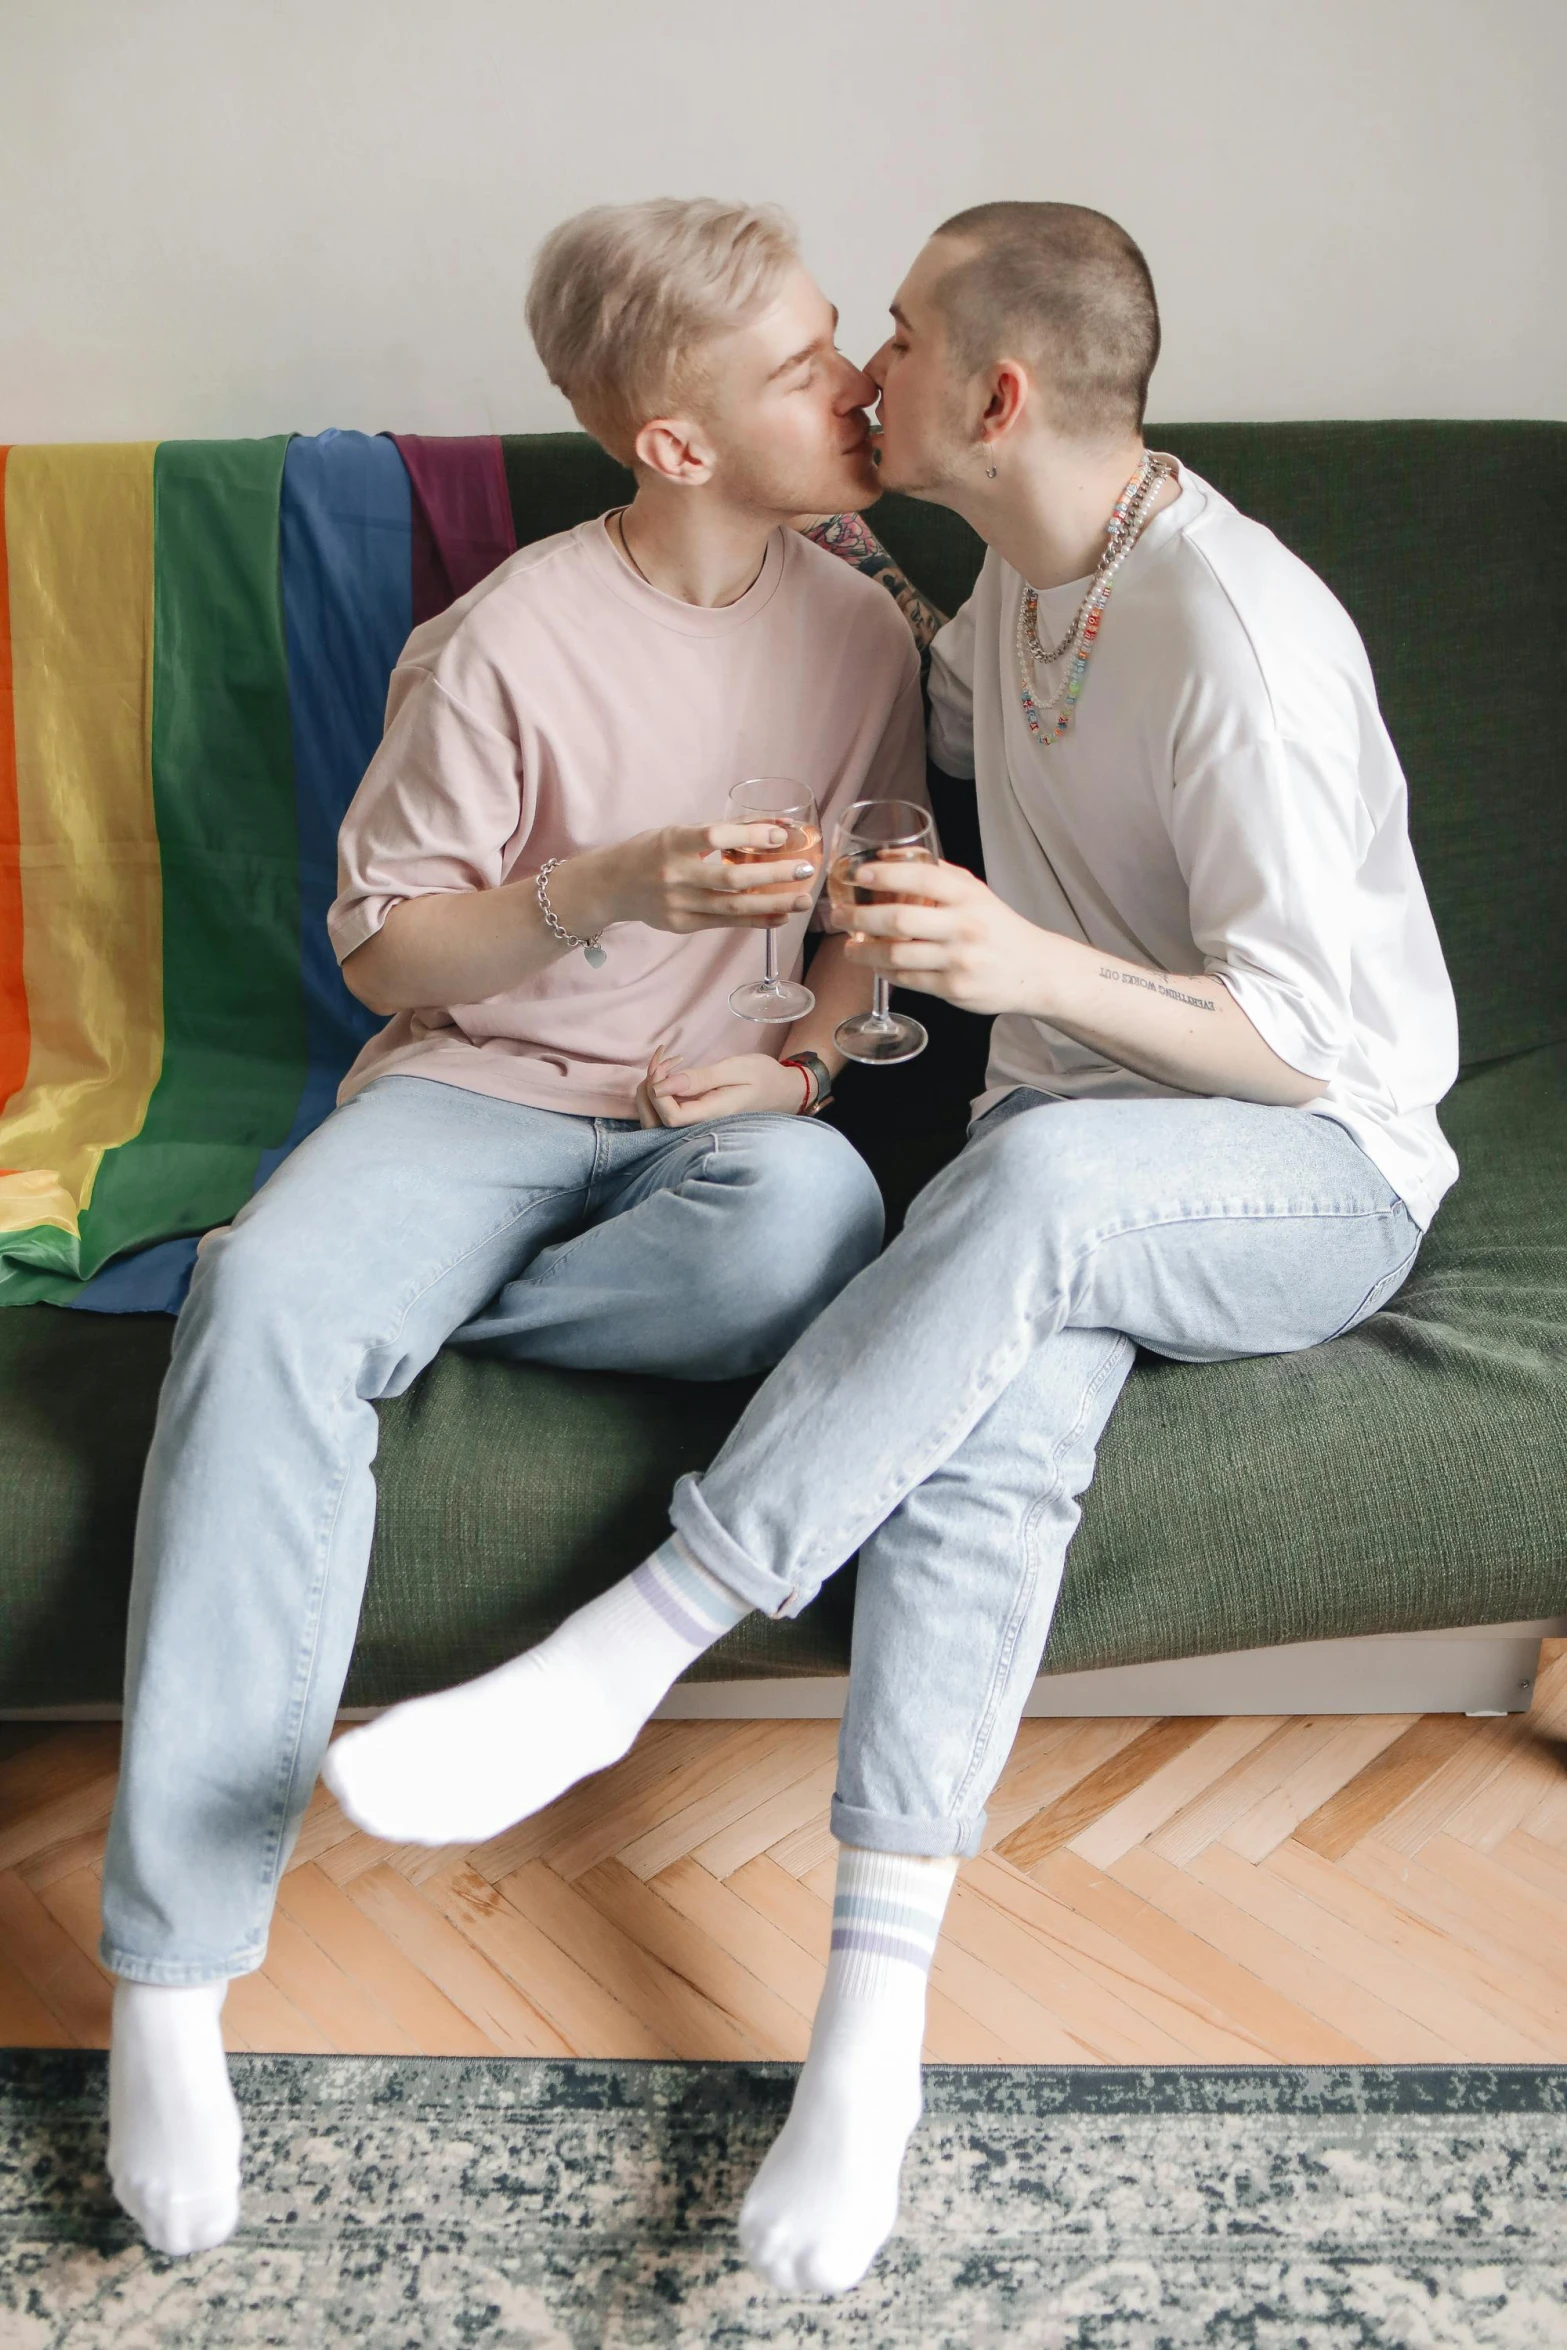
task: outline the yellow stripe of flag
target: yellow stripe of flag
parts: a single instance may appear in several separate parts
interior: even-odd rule
[[[26,988],[32,1037],[27,1077],[0,1121],[0,1233],[48,1224],[75,1234],[104,1153],[138,1133],[159,1073],[163,1052],[161,882],[150,763],[153,602],[153,443],[13,448],[7,468],[7,526]]]

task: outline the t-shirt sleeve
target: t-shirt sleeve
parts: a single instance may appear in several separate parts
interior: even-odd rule
[[[972,595],[932,640],[929,679],[930,710],[929,745],[931,759],[945,774],[960,778],[975,777],[973,708],[976,636],[976,597]]]
[[[1172,839],[1189,890],[1191,931],[1207,972],[1221,980],[1276,1055],[1305,1076],[1330,1080],[1351,1037],[1352,913],[1364,815],[1354,760],[1345,746],[1274,737],[1227,749],[1177,776],[1172,803]]]
[[[425,669],[394,674],[386,732],[345,816],[338,842],[338,891],[326,924],[339,963],[380,930],[392,908],[414,897],[498,886],[505,854],[525,822],[517,743],[459,702]]]

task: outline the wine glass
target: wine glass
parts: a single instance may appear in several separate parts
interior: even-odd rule
[[[723,861],[737,866],[809,862],[813,875],[820,865],[822,840],[815,798],[807,787],[786,777],[750,778],[733,787],[728,796],[728,819],[734,824],[780,826],[786,833],[782,846],[750,844],[723,849]],[[808,987],[779,977],[777,962],[777,928],[786,917],[779,917],[765,928],[764,975],[760,980],[739,985],[728,997],[729,1007],[741,1018],[757,1022],[793,1022],[813,1010],[816,998]]]
[[[862,866],[939,862],[934,823],[928,810],[912,802],[879,798],[852,804],[839,823],[827,881],[836,926],[853,933],[853,908],[869,903],[933,903],[904,891],[859,886],[855,877]],[[876,974],[872,1010],[842,1021],[833,1034],[836,1045],[852,1061],[890,1065],[916,1057],[928,1044],[927,1030],[916,1020],[890,1008],[890,981]]]

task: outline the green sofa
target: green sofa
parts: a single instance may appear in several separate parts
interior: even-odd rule
[[[1363,631],[1410,784],[1412,832],[1459,998],[1465,1073],[1441,1113],[1464,1169],[1403,1292],[1355,1333],[1307,1354],[1207,1368],[1141,1361],[1106,1436],[1045,1664],[1051,1673],[1380,1634],[1547,1619],[1567,1608],[1567,770],[1558,713],[1567,675],[1567,425],[1390,423],[1165,427],[1152,434],[1280,534],[1341,596]],[[346,1703],[373,1706],[473,1673],[527,1644],[659,1540],[673,1478],[711,1458],[747,1391],[497,1365],[446,1355],[381,1416],[379,1533]],[[0,1312],[0,1709],[100,1707],[118,1697],[136,1491],[173,1324],[163,1315],[90,1315],[37,1304]],[[878,1171],[893,1216],[958,1146],[984,1057],[984,1025],[937,1008],[931,1053],[902,1071],[850,1073],[837,1115]],[[579,435],[509,439],[506,466],[519,541],[545,535],[616,501],[625,477]],[[852,1609],[852,1568],[796,1623],[751,1619],[698,1665],[697,1676],[727,1682],[844,1673]],[[975,576],[979,544],[953,516],[890,497],[878,525],[914,577],[950,610]],[[972,858],[972,795],[934,780],[948,853]]]

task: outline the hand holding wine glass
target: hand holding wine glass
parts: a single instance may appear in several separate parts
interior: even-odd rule
[[[779,827],[785,835],[781,845],[737,845],[723,849],[724,862],[737,868],[752,864],[773,867],[786,858],[793,859],[796,879],[812,879],[819,870],[823,845],[815,798],[808,788],[788,777],[749,778],[731,789],[728,800],[728,820],[735,825]],[[777,962],[777,920],[765,928],[764,977],[737,987],[727,1001],[737,1015],[750,1021],[792,1023],[815,1008],[815,994],[801,984],[780,978]]]
[[[919,894],[912,874],[909,889],[893,889],[884,878],[886,869],[907,866],[933,867],[939,862],[934,823],[928,810],[912,802],[888,799],[857,802],[847,810],[838,827],[827,883],[836,926],[856,936],[855,909],[898,902],[928,904],[932,900]],[[872,1009],[839,1024],[833,1040],[848,1058],[859,1062],[889,1064],[912,1059],[925,1049],[929,1036],[920,1022],[891,1009],[889,980],[877,972]],[[869,867],[878,869],[874,883],[860,879]]]

